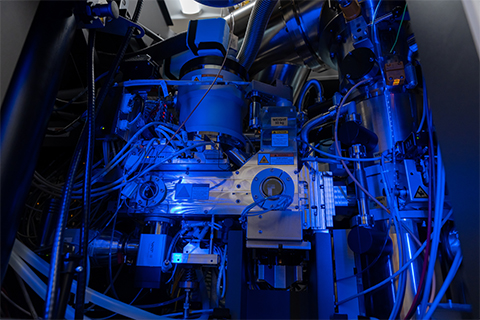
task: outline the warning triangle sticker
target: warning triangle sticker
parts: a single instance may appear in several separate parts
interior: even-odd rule
[[[195,76],[194,81],[199,81],[198,77],[196,77]]]
[[[176,192],[176,197],[178,198],[180,197],[185,198],[189,198],[190,196],[190,195],[186,187],[184,186],[183,185],[177,193]]]
[[[260,161],[259,163],[269,163],[269,162],[265,155],[264,155]]]
[[[419,186],[415,194],[414,198],[428,198],[428,195],[425,191],[421,186]]]

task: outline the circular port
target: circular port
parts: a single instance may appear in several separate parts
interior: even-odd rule
[[[141,186],[139,191],[140,197],[147,201],[152,199],[157,195],[158,191],[157,185],[153,182],[152,181],[148,181],[144,183]]]
[[[283,193],[284,187],[282,182],[279,178],[275,177],[267,177],[263,182],[261,186],[261,188],[262,192],[265,197],[269,197],[279,195]]]

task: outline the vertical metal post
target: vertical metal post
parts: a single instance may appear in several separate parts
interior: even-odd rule
[[[73,12],[74,1],[42,1],[39,5],[5,97],[1,110],[0,145],[0,155],[1,159],[0,176],[2,194],[1,209],[1,276],[2,282],[6,271],[19,223],[20,214],[28,192],[43,138],[54,103],[63,71],[74,36],[76,27],[75,19]]]
[[[357,224],[365,226],[371,226],[373,223],[373,218],[370,216],[368,202],[368,198],[364,192],[356,185],[356,193],[358,202],[359,214]],[[354,163],[355,175],[356,179],[364,186],[368,186],[367,185],[366,177],[362,161],[357,161]],[[366,156],[365,147],[359,144],[355,144],[350,149],[350,153],[351,157],[359,159]]]

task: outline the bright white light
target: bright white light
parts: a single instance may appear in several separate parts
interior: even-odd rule
[[[201,10],[199,5],[196,1],[192,0],[178,0],[180,1],[181,9],[182,13],[186,15],[190,15],[199,13]]]

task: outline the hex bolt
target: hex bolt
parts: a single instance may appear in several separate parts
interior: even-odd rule
[[[241,188],[241,185],[239,184],[238,183],[236,187],[238,188]]]

